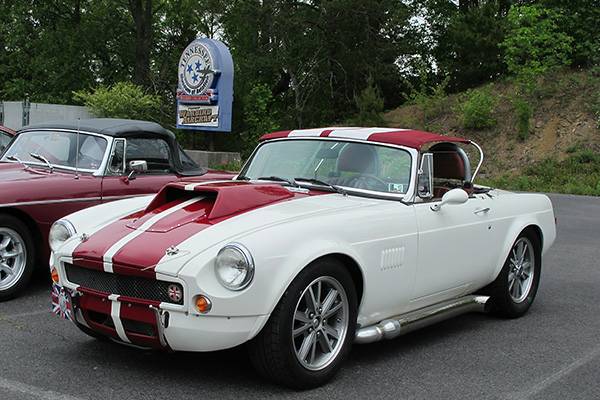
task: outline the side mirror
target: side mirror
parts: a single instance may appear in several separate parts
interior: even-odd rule
[[[129,180],[134,180],[137,173],[145,173],[148,169],[147,162],[144,160],[133,160],[129,162],[129,166],[130,172],[127,178]]]
[[[439,204],[435,204],[431,206],[431,210],[435,211],[439,211],[443,205],[449,204],[462,204],[466,202],[469,197],[466,191],[462,189],[457,188],[449,191],[444,194],[440,203]]]

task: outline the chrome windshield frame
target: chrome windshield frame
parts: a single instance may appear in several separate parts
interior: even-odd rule
[[[95,176],[104,176],[105,169],[108,161],[114,138],[110,136],[100,134],[93,132],[85,131],[81,130],[79,131],[71,129],[59,129],[44,128],[40,129],[29,129],[20,131],[10,143],[11,147],[18,140],[18,136],[33,132],[63,132],[77,134],[77,133],[82,134],[104,138],[108,142],[100,165],[97,169],[88,169],[52,164],[52,166],[56,169],[64,170],[72,172],[78,172],[89,173]],[[39,162],[23,161],[23,164],[39,167],[47,168],[46,164]],[[0,162],[17,163],[19,162],[6,159],[6,154],[10,148],[8,146],[3,152]]]
[[[309,136],[305,137],[300,136],[296,137],[289,137],[267,140],[259,143],[248,158],[240,170],[240,172],[246,169],[255,156],[257,151],[263,146],[269,143],[284,141],[295,141],[299,140],[344,142],[359,143],[375,146],[389,147],[406,151],[411,158],[410,180],[406,192],[402,194],[397,194],[356,188],[340,185],[335,185],[347,191],[347,195],[362,195],[365,197],[372,197],[384,200],[393,200],[406,202],[410,202],[414,199],[415,183],[415,177],[417,173],[417,167],[418,151],[410,147],[372,141],[348,138],[340,137],[331,137]],[[306,182],[296,182],[301,186],[312,189],[316,189],[323,188],[323,186]]]

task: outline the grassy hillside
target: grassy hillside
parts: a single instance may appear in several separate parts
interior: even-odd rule
[[[501,82],[487,85],[469,92],[445,96],[441,90],[436,90],[432,96],[416,95],[410,104],[386,113],[383,118],[388,126],[415,128],[468,137],[482,145],[486,157],[478,182],[508,189],[600,195],[600,70],[596,69],[581,71],[564,70],[541,77],[531,92],[526,96],[516,96],[518,88],[511,82]]]

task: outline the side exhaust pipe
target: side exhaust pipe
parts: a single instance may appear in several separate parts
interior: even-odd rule
[[[462,314],[473,312],[484,312],[489,296],[484,296],[470,295],[455,299],[449,300],[381,321],[377,324],[358,329],[356,333],[355,342],[361,344],[374,342],[385,339],[392,339],[410,332]]]

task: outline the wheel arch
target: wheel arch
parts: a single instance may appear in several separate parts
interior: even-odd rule
[[[314,263],[324,259],[334,259],[342,263],[350,273],[356,290],[358,302],[358,307],[360,307],[362,301],[364,289],[364,280],[363,271],[360,267],[357,261],[352,257],[346,254],[342,253],[330,253],[321,256],[315,259],[302,268],[298,273]]]
[[[542,228],[536,222],[528,221],[513,225],[508,234],[501,253],[501,258],[500,258],[492,276],[490,282],[496,279],[501,271],[514,243],[521,234],[525,232],[530,232],[538,238],[540,246],[538,250],[540,257],[543,249],[544,238]]]
[[[520,234],[526,232],[530,232],[536,236],[539,242],[540,247],[536,250],[542,251],[544,244],[544,239],[542,230],[540,226],[536,224],[531,224],[524,227]]]

